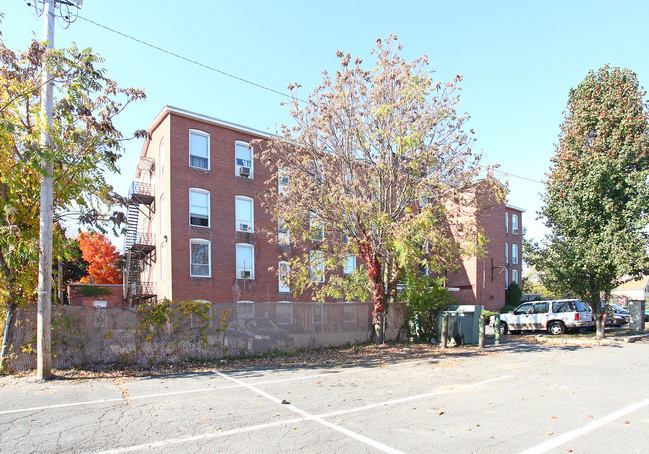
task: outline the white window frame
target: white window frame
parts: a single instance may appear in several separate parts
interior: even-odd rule
[[[312,237],[312,241],[316,242],[323,241],[325,237],[325,233],[323,223],[317,220],[317,216],[315,212],[311,211],[309,213],[309,224],[310,230],[314,230],[319,228],[319,234],[317,237],[315,236]]]
[[[517,269],[513,269],[512,272],[512,283],[514,283],[519,284],[518,279],[518,271]]]
[[[345,262],[343,266],[343,275],[346,276],[352,274],[356,267],[356,256],[352,255],[345,257]]]
[[[290,293],[290,267],[289,262],[285,261],[280,261],[278,264],[278,293]]]
[[[288,191],[290,184],[290,177],[288,169],[282,168],[278,168],[278,178],[277,176],[278,183],[278,195],[285,195]]]
[[[164,166],[165,162],[164,145],[165,141],[164,137],[160,139],[159,148],[159,175],[161,178],[164,174]]]
[[[282,246],[289,246],[290,244],[290,234],[289,230],[286,226],[281,219],[279,220],[278,221],[278,244]],[[282,231],[282,227],[284,227],[284,231]]]
[[[313,305],[313,320],[314,324],[323,324],[324,322],[324,303],[317,303]]]
[[[512,243],[512,264],[517,264],[519,263],[518,250],[519,250],[518,246],[519,245],[514,243],[513,245]]]
[[[506,268],[504,273],[505,281],[505,288],[506,290],[509,286],[509,270],[507,269]]]
[[[507,212],[505,212],[505,233],[509,233],[509,213]]]
[[[192,238],[188,241],[190,242],[190,246],[189,250],[190,254],[190,277],[205,278],[211,278],[211,241],[203,239],[197,238]],[[206,264],[194,263],[192,261],[192,244],[202,244],[207,245],[208,249],[208,264],[207,262],[208,270],[208,275],[199,275],[193,274],[192,269],[193,265],[204,265]]]
[[[276,303],[276,321],[277,325],[293,325],[293,307],[292,302],[288,301],[280,301]],[[280,313],[282,312],[282,316],[288,315],[288,322],[285,318],[284,320],[280,319]],[[280,311],[281,307],[282,311]]]
[[[516,214],[512,214],[512,232],[514,235],[518,235],[519,231],[518,220],[518,215]]]
[[[199,188],[189,188],[189,225],[193,227],[210,228],[211,226],[211,196],[209,191]],[[203,226],[198,224],[193,224],[191,219],[192,217],[192,193],[207,195],[207,208],[206,206],[207,214],[207,225]]]
[[[200,130],[190,129],[189,132],[189,166],[195,168],[209,171],[211,162],[210,157],[210,134]],[[192,150],[191,141],[192,143],[192,135],[202,136],[207,138],[207,157],[205,158],[201,156],[193,155],[199,158],[207,159],[207,167],[195,166],[191,164]]]
[[[235,266],[236,278],[238,279],[255,280],[255,252],[254,245],[246,243],[235,243]],[[249,249],[252,262],[250,265],[246,264],[239,265],[239,250]],[[250,277],[242,277],[242,271],[250,271]]]
[[[235,196],[235,231],[249,233],[254,233],[254,199],[246,196]],[[237,201],[249,202],[250,206],[250,220],[242,219],[242,213],[239,212],[238,205]],[[249,226],[249,230],[245,230],[241,229],[241,224],[246,224]]]
[[[509,263],[509,243],[507,242],[505,242],[505,264]]]
[[[250,174],[249,179],[254,179],[254,147],[250,146],[249,142],[241,141],[235,141],[235,176],[240,176],[240,167],[250,167]],[[238,159],[236,154],[238,146],[244,146],[250,150],[250,166],[245,166],[242,164],[238,164],[237,159]]]
[[[320,251],[310,251],[310,277],[314,282],[319,283],[325,283],[325,268],[324,266],[325,256],[324,252]]]

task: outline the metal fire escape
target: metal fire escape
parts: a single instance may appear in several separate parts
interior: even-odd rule
[[[153,234],[140,232],[140,215],[146,216],[150,222],[152,215],[155,211],[155,201],[153,185],[137,181],[133,182],[129,191],[128,224],[124,248],[126,261],[126,267],[124,275],[124,298],[132,305],[155,300],[156,296],[156,287],[155,282],[142,281],[142,273],[147,265],[151,265],[156,262],[155,239]]]

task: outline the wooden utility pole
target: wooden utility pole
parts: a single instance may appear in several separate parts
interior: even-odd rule
[[[42,161],[43,173],[41,179],[40,221],[39,248],[38,310],[37,315],[37,379],[47,380],[51,378],[51,298],[52,276],[53,224],[53,167],[51,162],[46,156]],[[43,66],[41,96],[41,131],[40,144],[47,154],[52,144],[50,132],[52,125],[53,103],[53,90],[54,86],[48,63],[44,62]],[[55,0],[44,0],[44,39],[47,43],[47,49],[54,49]]]

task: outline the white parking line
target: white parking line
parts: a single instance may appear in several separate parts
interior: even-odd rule
[[[43,406],[31,407],[0,411],[0,415],[25,412],[54,409],[79,406],[92,405],[126,401],[122,396],[118,398],[104,399],[89,401],[83,401]],[[199,393],[238,388],[243,385],[237,384],[233,385],[203,388],[198,389],[149,394],[138,396],[130,396],[129,400],[137,400],[188,394]],[[348,370],[340,371],[336,370],[335,372],[330,372],[290,378],[274,380],[260,381],[259,384],[269,384],[305,380],[327,376],[334,376],[340,374],[353,372],[353,370]]]
[[[60,404],[22,408],[0,411],[0,415],[62,408],[80,406],[101,404],[126,401],[122,396],[118,398],[103,399],[88,401],[83,401]],[[133,401],[137,400],[179,395],[208,392],[236,388],[243,386],[239,384],[234,385],[204,388],[189,390],[165,392],[166,393],[156,393],[138,396],[130,396],[129,399]],[[373,370],[369,368],[360,369],[356,368],[338,369],[321,373],[298,377],[274,380],[268,380],[257,382],[257,384],[270,384],[294,381],[306,380],[316,378],[332,376],[349,373]],[[416,363],[425,362],[428,360],[415,360],[392,364],[386,366],[391,367],[406,365],[410,365]]]
[[[568,432],[560,436],[554,438],[522,452],[521,454],[541,454],[551,450],[582,436],[628,414],[638,410],[649,405],[649,398],[643,401],[630,405],[592,422],[586,425]]]
[[[337,425],[325,420],[320,417],[311,414],[291,404],[283,404],[280,399],[254,386],[240,380],[217,371],[216,374],[243,386],[287,409],[301,416],[307,420],[311,420],[331,429],[342,433],[360,442],[386,453],[401,453],[403,452],[355,432]]]
[[[170,445],[188,443],[188,442],[204,440],[260,430],[268,428],[312,420],[320,420],[324,418],[329,418],[341,415],[364,411],[370,409],[382,407],[434,396],[458,392],[498,381],[510,378],[510,376],[500,376],[494,378],[466,385],[460,385],[455,388],[436,392],[422,394],[380,402],[363,406],[316,415],[311,415],[305,412],[303,416],[299,418],[287,419],[270,423],[234,429],[216,433],[213,432],[190,437],[179,438],[164,440],[157,442],[113,449],[108,451],[96,452],[92,454],[117,454],[135,452],[145,449],[158,448]],[[265,395],[263,391],[257,389],[253,386],[249,386],[259,393]],[[279,400],[270,395],[271,400],[277,401]],[[337,430],[342,428],[336,425],[333,428]],[[281,405],[288,408],[291,405]],[[243,384],[236,387],[245,386]],[[387,447],[389,450],[394,448]],[[231,377],[225,377],[231,379]]]

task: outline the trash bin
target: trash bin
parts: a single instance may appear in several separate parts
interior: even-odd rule
[[[479,321],[483,307],[471,305],[456,305],[448,307],[448,311],[439,312],[436,320],[437,334],[438,341],[441,340],[441,334],[442,318],[444,314],[448,314],[448,339],[454,339],[456,345],[471,344],[478,344],[479,336]]]

